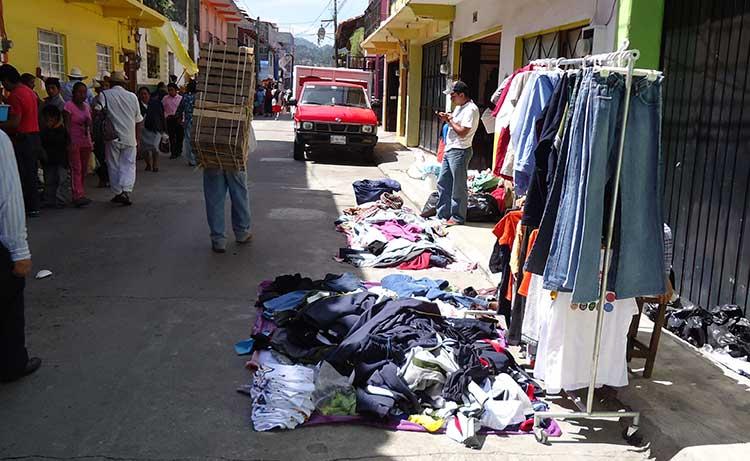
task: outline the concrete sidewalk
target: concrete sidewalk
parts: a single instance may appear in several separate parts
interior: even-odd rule
[[[645,444],[642,449],[627,449],[623,452],[613,453],[615,459],[636,456],[659,459],[699,460],[712,458],[745,460],[750,459],[750,381],[704,358],[694,347],[668,333],[661,336],[656,365],[651,379],[642,378],[642,359],[634,359],[631,363],[630,386],[618,390],[617,399],[622,407],[642,412],[641,427]],[[421,209],[432,191],[434,182],[414,179],[406,173],[419,155],[426,154],[421,149],[407,148],[396,143],[388,132],[380,137],[382,144],[376,154],[379,168],[388,177],[398,180],[402,184],[403,193],[415,208]],[[471,224],[451,228],[450,235],[461,252],[477,263],[490,283],[498,282],[497,277],[490,273],[488,263],[495,240],[491,231],[493,224]],[[601,444],[614,443],[621,431],[630,421],[617,422],[600,420],[571,420],[561,422],[564,434],[561,440],[553,440],[552,445],[567,445],[572,442]],[[639,330],[640,339],[646,342],[654,326],[644,314]],[[573,409],[569,402],[553,399],[553,410]],[[591,455],[599,456],[604,453],[592,448]],[[610,431],[606,435],[600,431]]]

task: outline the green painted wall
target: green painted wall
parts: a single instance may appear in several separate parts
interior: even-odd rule
[[[641,56],[637,63],[637,67],[655,69],[659,68],[665,0],[619,0],[618,27],[616,43],[616,49],[626,38],[630,40],[630,47],[640,50]]]

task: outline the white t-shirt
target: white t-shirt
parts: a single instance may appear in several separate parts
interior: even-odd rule
[[[136,134],[136,124],[143,121],[137,96],[133,93],[119,86],[115,86],[112,88],[103,92],[104,96],[99,99],[108,109],[108,115],[118,136],[117,142],[125,146],[133,147],[137,145]]]
[[[461,106],[457,106],[454,110],[452,114],[454,122],[463,127],[470,128],[469,134],[462,138],[451,128],[448,129],[445,149],[466,149],[472,147],[473,138],[478,128],[479,124],[480,116],[478,108],[473,101],[469,101]]]

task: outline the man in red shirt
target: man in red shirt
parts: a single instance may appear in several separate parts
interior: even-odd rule
[[[39,135],[37,95],[30,89],[22,84],[19,72],[12,66],[4,63],[0,68],[0,82],[5,90],[10,92],[6,102],[11,106],[8,121],[0,123],[0,128],[8,133],[12,137],[23,193],[27,216],[35,217],[39,215],[40,198],[37,172],[39,156],[42,151],[42,147]]]

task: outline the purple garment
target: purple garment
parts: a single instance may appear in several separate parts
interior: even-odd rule
[[[316,412],[301,426],[313,426],[343,424],[352,424],[370,426],[389,430],[415,432],[428,432],[423,426],[411,422],[406,419],[393,418],[382,420],[360,416],[330,416],[322,415]],[[482,427],[478,432],[479,434],[494,435],[525,435],[531,433],[518,430],[520,425],[512,425],[508,429],[500,431]],[[550,420],[548,427],[544,429],[548,436],[553,437],[558,437],[563,433],[555,420]],[[445,429],[440,429],[434,433],[444,433]]]
[[[402,238],[413,242],[420,241],[424,232],[422,228],[413,224],[407,224],[402,221],[385,221],[385,222],[372,225],[387,237],[389,241],[398,238]]]

